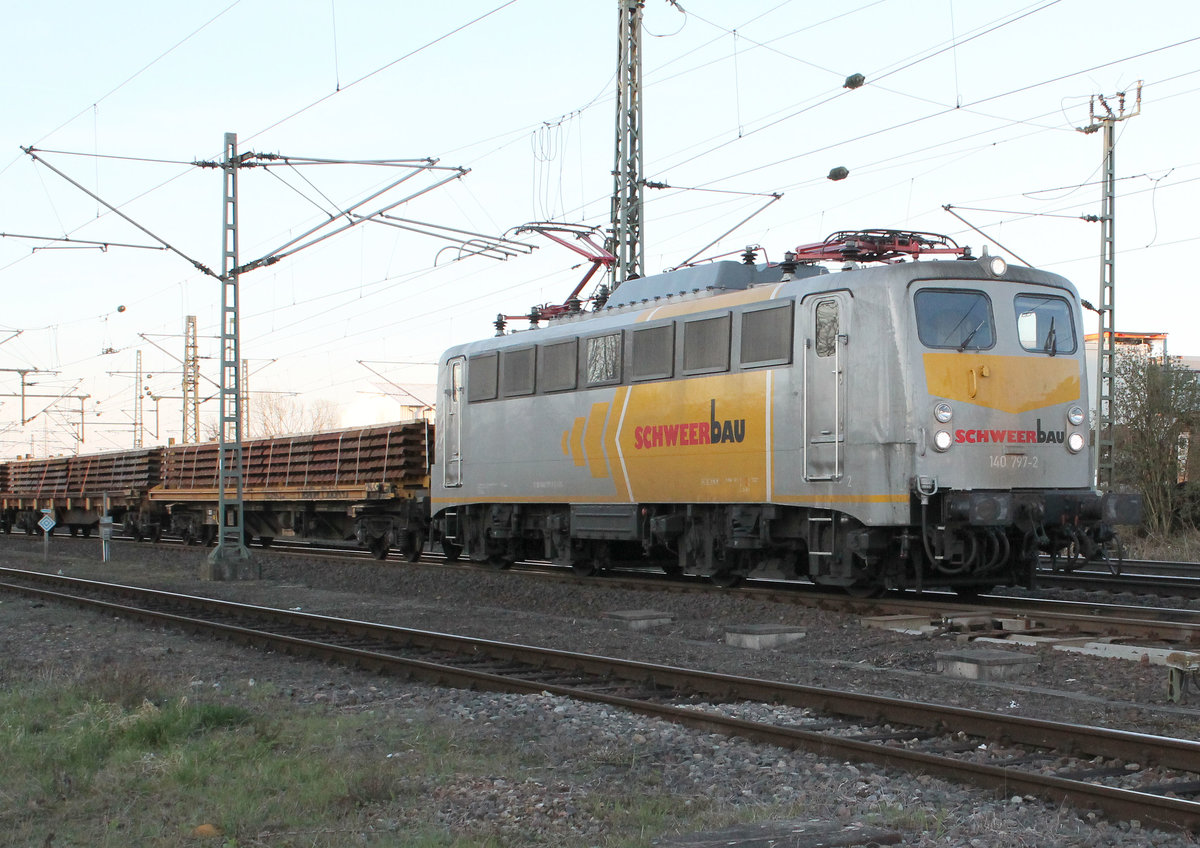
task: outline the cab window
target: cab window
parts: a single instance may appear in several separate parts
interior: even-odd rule
[[[1074,353],[1077,344],[1070,303],[1063,298],[1045,295],[1021,294],[1015,297],[1014,304],[1018,335],[1022,347],[1028,351],[1043,352],[1052,356],[1061,353]]]
[[[994,320],[989,299],[982,292],[958,290],[925,289],[915,295],[914,301],[919,339],[926,347],[955,349],[960,351],[992,348],[995,342]]]

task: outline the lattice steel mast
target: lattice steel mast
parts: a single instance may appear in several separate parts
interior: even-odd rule
[[[619,42],[616,109],[616,147],[609,251],[617,257],[613,269],[613,289],[629,278],[642,276],[644,272],[644,249],[642,229],[643,213],[642,93],[641,76],[641,36],[643,0],[619,0]]]
[[[209,559],[214,571],[213,579],[237,579],[238,561],[249,558],[244,536],[242,416],[241,409],[238,289],[240,270],[238,258],[237,197],[237,171],[241,164],[237,151],[236,133],[226,133],[224,137],[224,156],[221,163],[224,185],[222,262],[220,279],[222,291],[221,299],[218,486],[219,525],[216,546]]]
[[[194,444],[200,442],[199,413],[199,362],[197,324],[197,317],[189,314],[185,317],[184,340],[184,355],[182,373],[182,423],[181,440],[183,444]]]
[[[133,422],[133,448],[138,449],[144,447],[144,412],[143,389],[143,374],[142,351],[137,349],[135,359],[134,399]]]

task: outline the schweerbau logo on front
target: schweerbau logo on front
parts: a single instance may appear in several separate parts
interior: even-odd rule
[[[1042,430],[1042,421],[1038,417],[1035,429],[960,429],[955,431],[955,442],[970,444],[1028,444],[1065,443],[1065,430]]]
[[[706,445],[743,442],[746,434],[746,419],[718,419],[715,399],[710,399],[710,420],[677,422],[637,426],[634,430],[634,448],[640,450],[681,446]]]

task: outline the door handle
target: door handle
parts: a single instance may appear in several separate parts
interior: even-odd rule
[[[976,397],[978,390],[978,379],[983,378],[990,377],[990,369],[987,365],[979,366],[978,373],[974,367],[968,370],[968,396],[972,398]]]

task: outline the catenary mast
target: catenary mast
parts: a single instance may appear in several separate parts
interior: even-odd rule
[[[616,146],[612,203],[610,252],[617,257],[613,267],[613,290],[629,278],[641,277],[644,273],[644,248],[642,230],[643,200],[642,104],[641,77],[641,38],[643,0],[619,0],[619,43],[616,108]]]

